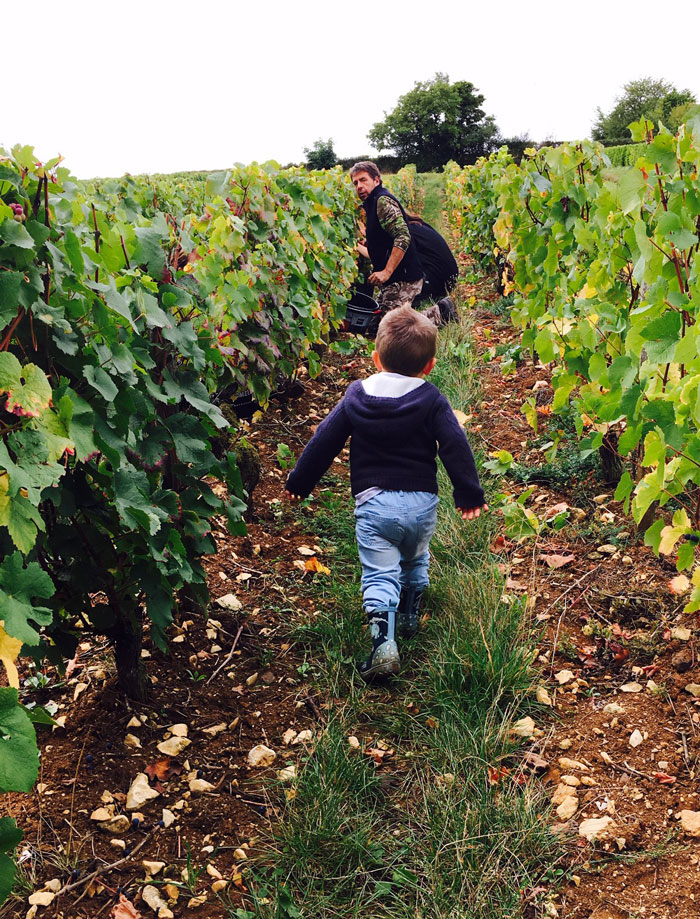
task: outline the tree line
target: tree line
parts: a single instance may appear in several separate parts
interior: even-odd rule
[[[518,162],[525,147],[537,145],[527,136],[504,137],[499,130],[494,117],[484,110],[485,98],[470,81],[451,82],[446,74],[436,73],[433,79],[415,83],[413,88],[399,98],[395,107],[383,120],[374,124],[366,136],[385,161],[396,169],[407,163],[414,163],[421,172],[439,169],[449,161],[468,166],[504,145]],[[657,130],[661,124],[673,132],[686,120],[697,99],[690,89],[679,89],[666,80],[646,77],[626,83],[609,111],[605,112],[598,106],[590,137],[608,146],[632,143],[629,126],[634,121],[648,120],[650,129]],[[332,138],[318,140],[309,148],[303,148],[309,169],[326,169],[343,162],[335,154]]]

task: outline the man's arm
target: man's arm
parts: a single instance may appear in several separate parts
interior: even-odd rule
[[[399,206],[389,197],[382,195],[377,202],[377,216],[381,226],[392,238],[392,250],[384,270],[373,273],[368,279],[371,284],[382,284],[387,283],[402,260],[411,243],[410,231]]]

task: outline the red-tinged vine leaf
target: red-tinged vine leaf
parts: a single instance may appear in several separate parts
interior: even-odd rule
[[[671,639],[671,630],[667,628],[668,629],[665,629],[662,635],[662,639],[665,641],[670,641]]]
[[[539,559],[551,569],[559,569],[572,563],[575,559],[575,555],[548,554],[550,555],[541,555]]]
[[[527,591],[527,586],[516,580],[509,577],[506,581],[506,589],[510,590],[519,591]]]
[[[487,775],[489,784],[493,786],[499,785],[503,779],[507,777],[510,773],[509,769],[504,766],[497,767],[491,766],[487,766]]]
[[[505,538],[503,534],[499,534],[495,539],[492,544],[491,549],[494,552],[501,552],[505,548],[506,542]]]
[[[659,669],[659,664],[651,664],[642,667],[641,669],[645,676],[650,677],[654,675]]]
[[[512,775],[512,780],[515,785],[521,786],[525,784],[527,780],[526,774],[521,770],[519,770]]]
[[[0,393],[7,393],[6,411],[24,417],[38,417],[50,406],[52,393],[51,386],[43,370],[35,364],[29,363],[22,366],[17,358],[10,352],[0,352]]]
[[[656,780],[661,784],[672,784],[676,782],[676,777],[663,772],[654,772],[653,775]]]
[[[138,911],[131,901],[126,898],[123,894],[120,894],[119,902],[114,905],[110,914],[111,919],[141,919],[142,913]]]

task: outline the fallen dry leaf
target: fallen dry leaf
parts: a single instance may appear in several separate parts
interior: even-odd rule
[[[493,786],[500,784],[501,780],[509,775],[509,771],[507,767],[503,766],[497,767],[491,766],[487,766],[487,773],[489,784]]]
[[[546,769],[549,767],[548,761],[538,754],[530,750],[524,757],[524,763],[533,770]]]
[[[459,423],[463,427],[469,421],[469,416],[460,410],[454,409],[453,408],[453,412]]]
[[[691,586],[691,581],[684,575],[680,574],[670,580],[668,585],[671,592],[676,595],[681,595],[687,592]]]
[[[551,569],[558,569],[567,565],[568,565],[575,560],[574,555],[548,554],[550,555],[541,555],[539,559]]]
[[[167,781],[170,777],[180,775],[182,771],[182,766],[168,757],[164,757],[146,766],[145,771],[150,780]]]
[[[134,906],[132,902],[127,899],[123,894],[120,894],[119,902],[114,905],[110,914],[111,919],[141,919],[142,915]]]
[[[676,782],[676,777],[663,772],[654,772],[653,775],[656,780],[661,784],[672,784]]]
[[[330,575],[330,569],[321,563],[315,555],[307,560],[304,564],[306,570]]]

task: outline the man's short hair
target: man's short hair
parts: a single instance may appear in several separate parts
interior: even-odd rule
[[[374,343],[384,370],[409,376],[417,376],[436,354],[437,328],[427,317],[408,306],[403,306],[390,311],[381,319]]]
[[[350,176],[352,177],[360,172],[364,172],[369,174],[371,178],[381,180],[381,174],[376,164],[370,161],[360,161],[353,165],[350,170]]]

